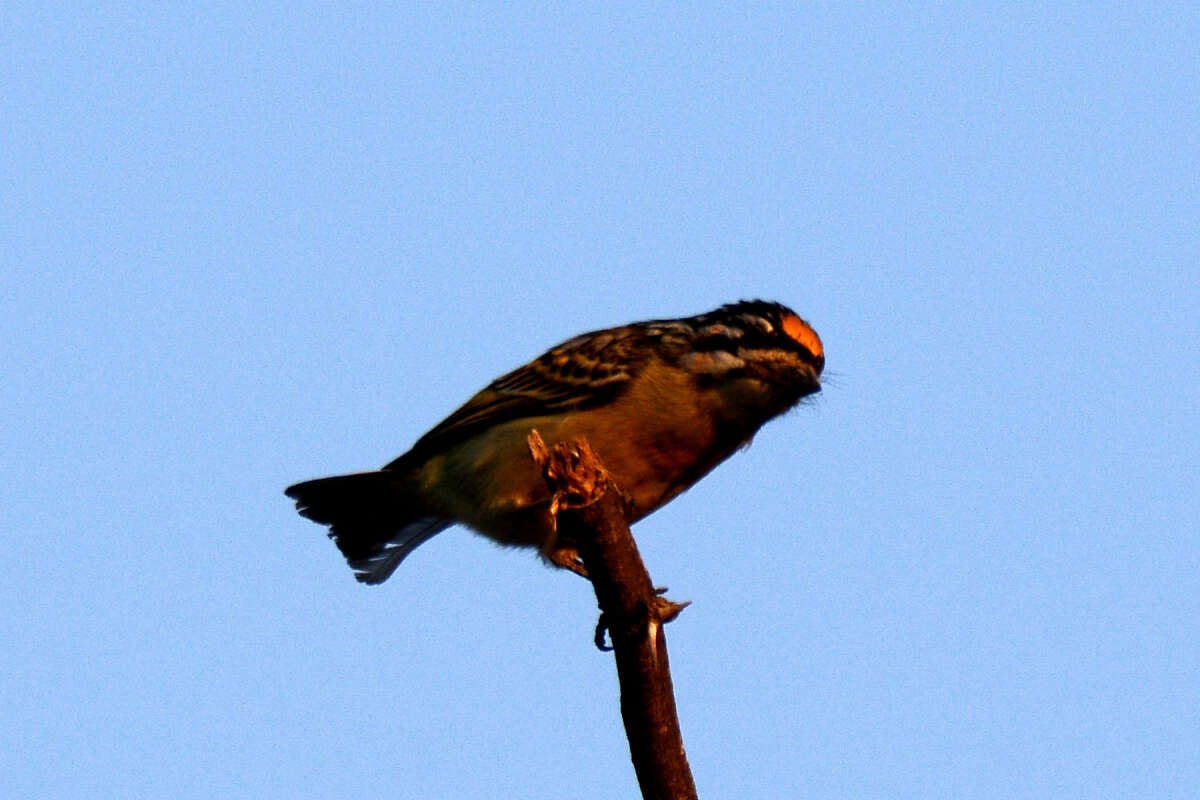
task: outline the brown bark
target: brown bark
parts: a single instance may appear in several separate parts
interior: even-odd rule
[[[558,541],[574,543],[595,592],[601,611],[596,644],[601,645],[605,629],[611,639],[620,683],[621,709],[636,775],[645,800],[695,800],[696,791],[684,749],[677,716],[663,627],[687,605],[669,602],[655,590],[626,523],[626,502],[584,439],[561,443],[549,451],[535,430],[528,439],[534,460],[540,465],[553,494],[552,511],[557,517]]]

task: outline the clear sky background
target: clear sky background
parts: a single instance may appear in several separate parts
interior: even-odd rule
[[[618,711],[613,659],[593,649],[594,598],[584,582],[455,528],[425,545],[382,587],[359,586],[321,529],[296,515],[281,489],[298,479],[381,466],[486,382],[577,332],[647,318],[694,314],[743,297],[790,304],[825,338],[830,380],[820,399],[765,427],[752,447],[634,530],[655,580],[695,604],[667,631],[685,741],[704,798],[1193,798],[1200,794],[1200,64],[1200,12],[1183,3],[656,6],[290,3],[8,5],[0,32],[1,441],[5,557],[0,568],[0,784],[11,798],[609,798],[637,796]]]

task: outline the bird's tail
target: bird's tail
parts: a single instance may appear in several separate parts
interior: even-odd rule
[[[295,500],[299,513],[316,522],[329,526],[329,533],[353,569],[358,580],[370,584],[383,583],[413,549],[453,523],[425,507],[418,494],[410,489],[402,471],[381,470],[311,480],[286,488],[286,494]]]

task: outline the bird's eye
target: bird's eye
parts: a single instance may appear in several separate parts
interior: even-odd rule
[[[752,330],[769,336],[773,333],[774,329],[771,323],[762,317],[751,315],[742,315],[741,320],[745,323],[747,331]]]

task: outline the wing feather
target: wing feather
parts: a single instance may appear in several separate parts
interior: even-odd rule
[[[464,440],[487,428],[512,420],[592,407],[612,400],[626,388],[632,376],[651,356],[645,345],[647,330],[629,326],[580,336],[552,349],[534,361],[497,379],[418,440],[409,452],[387,465],[386,469],[399,469],[410,459],[426,457]]]

